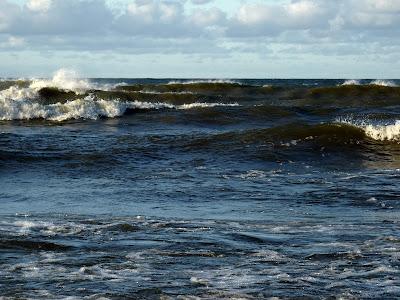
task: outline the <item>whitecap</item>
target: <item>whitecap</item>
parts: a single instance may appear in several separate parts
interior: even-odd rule
[[[229,79],[200,79],[198,80],[188,80],[190,81],[184,80],[174,80],[167,83],[167,84],[171,85],[172,84],[181,84],[185,85],[198,84],[206,83],[207,84],[234,84],[241,85],[241,83],[240,82]]]
[[[56,71],[51,79],[32,79],[29,88],[37,91],[43,88],[48,87],[56,88],[68,91],[72,91],[79,94],[83,94],[88,90],[95,88],[87,79],[80,79],[78,73],[73,70],[63,68]]]
[[[392,81],[388,80],[373,80],[375,81],[371,81],[370,85],[384,86],[387,87],[394,87],[398,86]]]
[[[343,118],[339,118],[335,120],[338,123],[344,124],[356,127],[362,129],[369,138],[380,141],[400,141],[400,120],[396,120],[393,124],[384,125],[376,124],[369,124],[362,120],[358,120]]]
[[[180,105],[175,108],[179,109],[184,110],[186,109],[201,108],[223,107],[236,107],[240,105],[237,103],[210,103],[198,102],[194,102],[196,103],[184,104]]]
[[[352,79],[348,79],[350,80],[347,80],[341,84],[342,86],[353,85],[359,85],[361,84],[359,80]]]
[[[206,103],[200,102],[178,105],[173,105],[168,103],[158,102],[122,101],[118,99],[110,100],[105,100],[97,97],[92,94],[84,97],[62,103],[58,103],[45,105],[40,103],[35,100],[38,91],[39,85],[34,88],[21,88],[14,86],[0,92],[0,120],[19,120],[42,119],[53,121],[63,121],[73,119],[97,119],[101,117],[105,117],[112,118],[121,116],[129,109],[170,109],[185,110],[199,108],[206,108],[220,106],[240,106],[236,103]],[[68,87],[72,88],[72,84]]]

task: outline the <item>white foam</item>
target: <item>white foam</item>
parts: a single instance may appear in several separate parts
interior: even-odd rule
[[[369,124],[364,121],[360,121],[349,119],[344,119],[340,118],[336,120],[339,123],[348,125],[353,126],[359,128],[363,130],[367,136],[375,140],[382,141],[400,141],[400,120],[396,120],[394,124],[384,125],[379,125]]]
[[[369,125],[365,126],[364,130],[367,135],[368,136],[376,140],[380,140],[382,141],[386,140],[393,141],[399,141],[400,139],[400,122],[398,119],[395,124],[389,125]]]
[[[386,80],[375,80],[371,82],[370,85],[374,85],[390,87],[394,87],[398,86],[392,81]]]
[[[37,95],[38,90],[37,90],[30,88],[21,88],[15,85],[8,88],[9,89],[1,90],[0,93],[0,101],[3,99],[16,100],[23,99],[27,99],[36,97]]]
[[[117,100],[108,100],[108,101],[94,97],[93,95],[89,95],[89,96],[64,103],[60,103],[45,105],[29,100],[19,99],[21,100],[14,100],[0,99],[0,120],[17,120],[44,119],[54,121],[63,121],[71,119],[97,119],[100,117],[109,117],[111,118],[123,115],[127,109],[133,109],[137,108],[146,109],[174,108],[174,106],[166,103],[156,103],[140,102],[136,101],[132,102],[124,102]]]
[[[395,82],[388,80],[376,79],[378,80],[374,80],[367,84],[365,85],[387,86],[385,87],[395,87],[397,86]],[[360,80],[350,79],[349,80],[345,80],[341,85],[341,86],[354,85],[363,85]]]
[[[238,176],[243,179],[257,179],[264,178],[268,175],[263,171],[259,170],[250,170],[245,173]]]
[[[152,94],[161,95],[165,94],[176,95],[193,95],[194,93],[189,91],[171,92],[163,92],[148,90],[139,90],[141,91],[137,91],[137,93],[146,94]]]
[[[212,79],[204,80],[206,79],[201,79],[199,80],[188,80],[190,81],[177,80],[168,82],[168,84],[188,84],[186,85],[195,84],[207,83],[210,84],[237,84],[241,85],[241,83],[240,82],[229,79]]]
[[[219,106],[238,106],[238,103],[199,103],[185,104],[176,106],[168,103],[156,102],[157,103],[134,101],[129,102],[118,100],[106,100],[98,98],[91,94],[85,97],[63,103],[50,104],[46,105],[39,103],[32,99],[30,91],[25,89],[19,90],[13,87],[12,90],[0,91],[0,120],[19,120],[44,119],[54,121],[63,121],[73,119],[97,119],[100,117],[105,117],[112,118],[121,116],[129,109],[172,109],[185,110],[197,108],[203,108]]]
[[[221,107],[236,107],[240,105],[237,103],[210,103],[197,102],[193,103],[180,105],[175,108],[184,110],[188,109],[199,108],[204,108]]]
[[[81,94],[85,93],[87,90],[93,89],[96,87],[86,79],[80,79],[78,74],[76,71],[67,69],[60,69],[55,72],[53,77],[50,79],[33,79],[29,87],[30,88],[37,91],[43,88],[47,87],[51,87],[73,92]]]
[[[341,84],[342,86],[351,85],[359,85],[361,84],[359,80],[349,79],[351,80],[346,80],[345,82]]]
[[[272,250],[268,250],[264,249],[265,250],[259,250],[259,251],[252,254],[251,255],[252,257],[256,257],[258,260],[266,262],[283,262],[288,260],[289,259],[285,256],[277,252]]]

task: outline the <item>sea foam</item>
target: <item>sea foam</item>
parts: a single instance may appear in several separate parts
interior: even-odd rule
[[[389,87],[394,87],[398,86],[392,81],[388,80],[375,80],[371,82],[370,85],[384,86]]]
[[[362,129],[368,137],[378,141],[400,141],[400,120],[396,120],[393,124],[384,125],[376,124],[369,124],[365,121],[359,121],[351,119],[346,119],[340,118],[336,120],[339,123],[348,125],[356,127]]]
[[[359,80],[351,79],[347,80],[345,80],[341,85],[341,86],[354,85],[371,85],[380,86],[391,87],[395,87],[397,86],[395,82],[388,80],[377,79],[372,81],[368,83],[363,83]]]
[[[186,81],[182,80],[175,80],[168,82],[169,85],[176,84],[190,85],[193,84],[232,84],[241,85],[241,83],[240,82],[229,79],[199,79],[197,80],[190,80]]]
[[[182,110],[220,106],[238,106],[238,103],[196,103],[177,105],[173,105],[168,103],[158,102],[122,101],[117,99],[113,100],[105,100],[97,97],[92,94],[81,98],[63,103],[47,104],[42,104],[36,101],[32,96],[32,90],[28,89],[19,90],[18,88],[12,87],[13,88],[0,92],[0,120],[17,120],[44,119],[52,121],[64,121],[72,119],[97,119],[101,117],[105,117],[112,118],[124,115],[128,109],[173,109]]]
[[[118,99],[110,100],[106,100],[99,98],[92,94],[87,95],[87,92],[94,89],[106,90],[113,87],[103,86],[100,87],[86,79],[79,79],[78,74],[74,71],[63,69],[59,69],[51,79],[31,79],[29,87],[20,87],[16,85],[0,91],[0,120],[17,120],[44,119],[52,121],[63,121],[73,119],[97,119],[101,117],[107,117],[112,118],[122,116],[128,109],[176,109],[180,110],[221,106],[237,106],[237,103],[196,103],[177,105],[173,105],[168,103],[158,102],[122,101]],[[38,101],[38,94],[41,89],[46,87],[57,88],[66,91],[71,91],[78,95],[83,95],[80,98],[61,103],[47,104],[43,104]]]
[[[43,88],[48,87],[56,88],[68,91],[72,91],[79,94],[82,94],[91,89],[95,89],[96,87],[95,85],[90,83],[87,79],[80,79],[78,74],[76,71],[67,69],[61,69],[54,73],[54,76],[50,79],[32,79],[29,88],[35,90],[39,90]]]
[[[352,79],[350,80],[346,80],[345,82],[341,84],[342,86],[353,85],[359,85],[361,84],[359,80],[356,80]]]

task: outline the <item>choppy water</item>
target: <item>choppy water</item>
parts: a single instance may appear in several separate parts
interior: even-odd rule
[[[400,143],[400,89],[396,80],[381,82],[366,80],[344,84],[345,80],[249,80],[213,81],[130,79],[72,80],[60,75],[50,80],[0,81],[0,299],[62,299],[66,298],[111,299],[259,299],[269,298],[353,299],[400,298]]]

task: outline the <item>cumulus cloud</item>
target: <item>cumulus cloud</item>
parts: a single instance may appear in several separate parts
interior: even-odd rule
[[[328,24],[326,21],[333,17],[338,7],[327,1],[328,3],[316,0],[302,0],[300,1],[293,1],[284,5],[272,4],[245,4],[240,7],[239,10],[232,20],[229,34],[233,36],[237,35],[244,36],[254,35],[265,36],[281,33],[288,30],[302,30],[306,29],[311,30],[317,29],[320,30],[326,28]]]
[[[186,24],[186,20],[184,14],[184,8],[183,3],[178,1],[136,0],[128,5],[126,11],[121,15],[115,18],[113,28],[117,33],[122,33],[130,35],[134,35],[171,38],[191,35],[193,32],[192,28]]]
[[[196,25],[200,27],[219,26],[224,26],[226,23],[226,13],[225,13],[219,9],[214,7],[206,10],[197,9],[190,17],[192,22]]]
[[[29,0],[26,5],[29,10],[36,12],[47,12],[49,9],[51,5],[51,0]]]
[[[226,51],[232,51],[227,45],[242,43],[243,47],[234,48],[251,50],[248,46],[251,39],[255,43],[308,44],[339,43],[344,44],[365,43],[378,43],[384,46],[399,42],[400,0],[292,0],[273,2],[237,0],[238,7],[237,11],[228,13],[223,6],[217,7],[218,3],[210,0],[127,0],[118,12],[105,0],[28,0],[22,5],[17,5],[11,0],[0,0],[0,35],[3,46],[18,48],[31,47],[35,49],[46,47],[56,50],[60,48],[98,50],[124,48],[134,51],[141,48],[140,41],[145,39],[150,48],[153,44],[156,50],[162,53],[166,49],[178,49],[182,52],[184,47],[195,52],[199,47],[196,41],[201,40],[206,44],[210,52],[225,47]],[[197,5],[208,4],[207,6],[193,8],[189,3]]]
[[[106,30],[113,18],[112,12],[106,6],[104,0],[90,1],[81,1],[73,0],[69,1],[59,0],[30,0],[21,7],[17,6],[6,0],[0,1],[0,9],[6,17],[0,19],[0,24],[4,23],[0,28],[0,32],[11,34],[24,36],[35,35],[53,35],[99,33]]]

